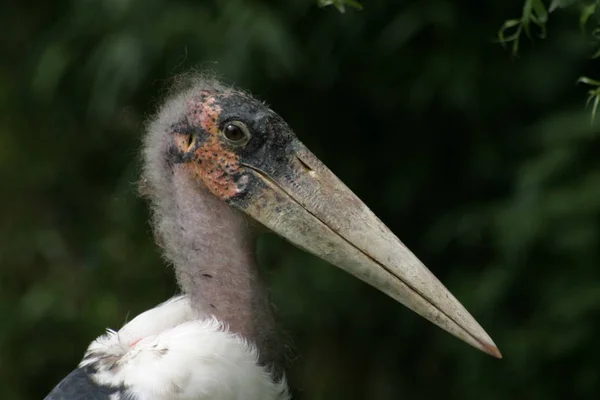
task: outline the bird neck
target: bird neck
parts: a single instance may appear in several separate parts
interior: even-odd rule
[[[215,197],[204,188],[198,188],[197,183],[188,181],[186,175],[175,170],[173,176],[174,184],[171,193],[172,202],[163,204],[163,210],[157,209],[156,217],[157,231],[166,251],[166,255],[174,265],[179,285],[188,296],[198,316],[213,315],[226,324],[231,332],[238,334],[255,343],[259,351],[261,364],[278,367],[279,363],[276,342],[276,326],[266,287],[260,276],[255,257],[256,234],[242,215]]]

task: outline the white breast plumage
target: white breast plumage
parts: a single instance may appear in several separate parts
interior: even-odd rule
[[[200,400],[205,399],[216,400],[289,400],[288,390],[285,380],[277,382],[265,368],[258,363],[258,353],[255,347],[237,335],[230,333],[222,323],[210,316],[203,319],[191,319],[197,317],[192,311],[186,296],[179,296],[139,315],[118,331],[110,330],[90,344],[80,367],[93,369],[92,379],[97,385],[121,388],[113,398],[130,398],[138,400],[171,400],[178,399]]]

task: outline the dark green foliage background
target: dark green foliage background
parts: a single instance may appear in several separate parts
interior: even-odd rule
[[[299,137],[381,217],[457,296],[495,339],[505,357],[500,362],[473,350],[366,285],[271,235],[260,241],[260,260],[267,271],[281,320],[294,339],[298,356],[289,375],[302,399],[592,399],[600,394],[600,168],[600,133],[584,108],[585,88],[574,84],[580,74],[598,75],[597,65],[588,61],[589,51],[578,29],[577,18],[567,10],[551,17],[546,40],[524,41],[517,60],[492,41],[503,21],[521,13],[522,1],[417,0],[409,1],[363,1],[363,11],[348,9],[343,15],[332,7],[319,9],[312,0],[276,1],[58,0],[53,2],[4,0],[0,13],[0,110],[0,399],[41,399],[80,359],[89,342],[107,327],[117,328],[129,318],[176,293],[173,276],[153,242],[145,203],[137,197],[138,155],[144,120],[153,112],[171,77],[195,67],[209,68],[265,100],[293,126]]]

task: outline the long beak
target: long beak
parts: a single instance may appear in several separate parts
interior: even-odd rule
[[[473,346],[497,358],[503,357],[494,342],[463,306],[395,235],[373,214],[371,210],[298,140],[294,140],[288,147],[285,157],[277,164],[245,165],[254,175],[254,194],[239,204],[233,204],[253,218],[297,246],[343,269],[378,289],[438,326]]]

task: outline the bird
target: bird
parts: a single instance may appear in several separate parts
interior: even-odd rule
[[[117,331],[109,329],[90,344],[78,366],[52,389],[45,400],[111,399],[154,400],[287,400],[291,396],[285,376],[284,348],[266,285],[259,272],[255,255],[256,240],[264,232],[273,232],[299,248],[340,268],[379,290],[468,344],[496,358],[503,358],[492,339],[465,308],[433,274],[350,189],[299,140],[287,122],[267,105],[244,90],[224,83],[214,76],[196,73],[177,80],[145,127],[142,149],[141,178],[144,196],[149,200],[154,235],[166,261],[173,266],[181,293],[134,318]]]

